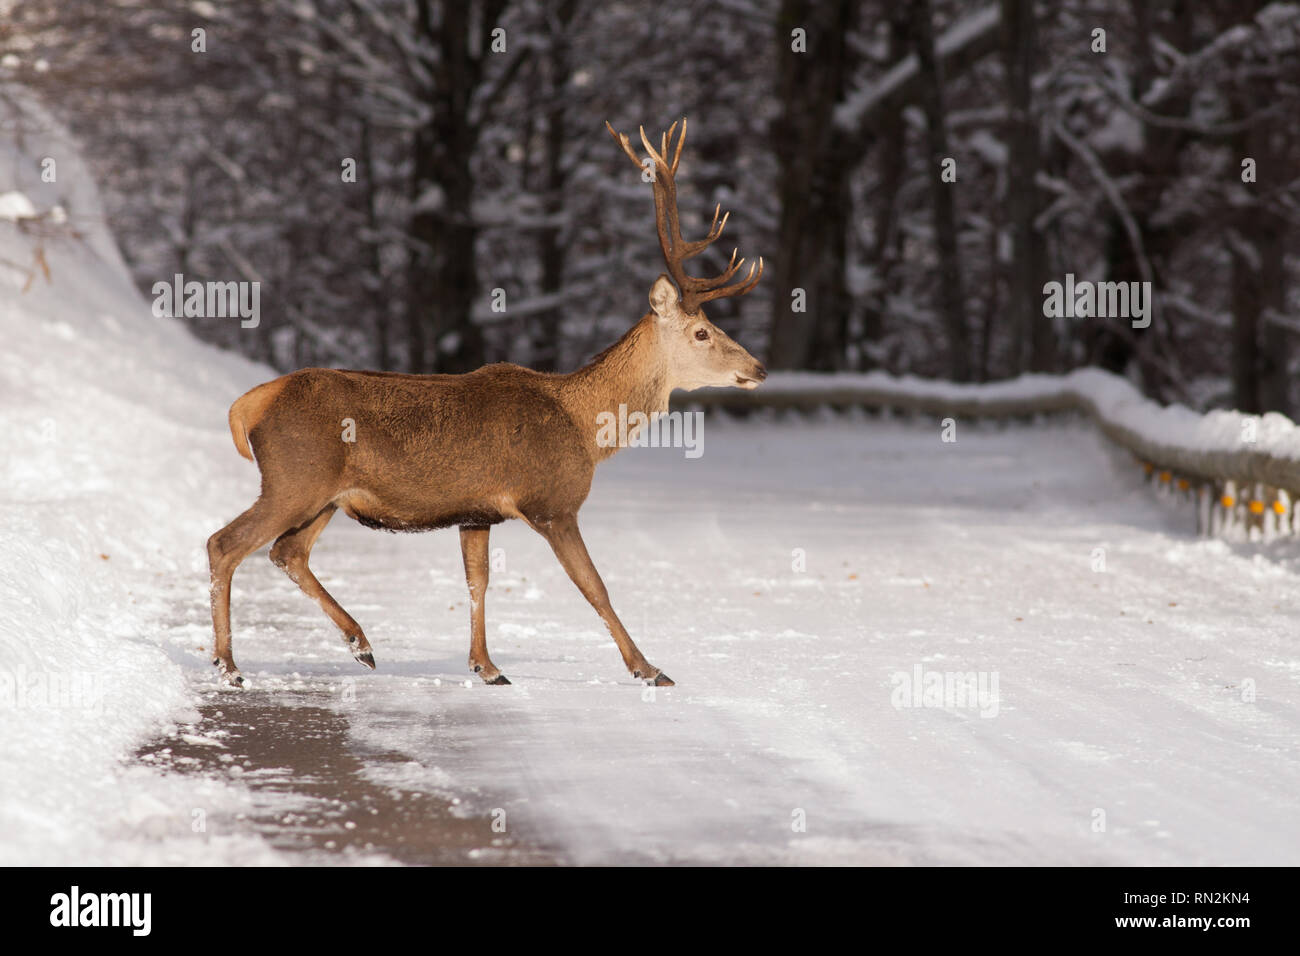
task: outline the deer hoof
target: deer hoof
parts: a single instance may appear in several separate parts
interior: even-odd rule
[[[345,641],[352,652],[356,660],[364,666],[372,670],[375,670],[375,662],[371,648],[366,644],[363,649],[362,639],[357,635],[345,635]]]
[[[655,686],[675,686],[675,682],[664,673],[660,671],[653,679],[647,680],[647,684]]]
[[[504,685],[510,685],[511,683],[505,676],[498,671],[494,677],[489,677],[485,672],[484,666],[479,664],[470,663],[473,673],[480,675],[486,684],[499,686]]]
[[[248,686],[244,678],[237,668],[223,668],[218,660],[216,664],[221,668],[219,676],[219,680],[221,684],[237,689],[244,689]]]

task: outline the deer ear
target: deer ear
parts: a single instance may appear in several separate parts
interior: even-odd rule
[[[679,313],[679,306],[677,290],[667,274],[661,274],[655,282],[650,292],[649,300],[653,310],[660,319],[668,319],[673,318]]]

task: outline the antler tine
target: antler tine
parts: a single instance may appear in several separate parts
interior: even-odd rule
[[[687,118],[683,117],[681,121],[682,127],[678,140],[670,170],[674,174],[676,173],[682,152],[686,136]]]
[[[666,133],[661,135],[661,146],[660,151],[665,160],[669,150],[668,148],[672,140],[678,122],[674,122]]]
[[[715,204],[715,211],[707,234],[711,239],[715,239],[720,236],[721,230],[718,226],[718,219],[720,211],[720,203]],[[726,217],[723,218],[723,228],[725,228]],[[729,211],[726,215],[729,215]]]
[[[612,137],[619,143],[625,153],[639,169],[643,169],[643,163],[635,154],[633,150],[626,134],[616,132],[607,120],[605,124]]]
[[[732,285],[713,289],[695,295],[696,308],[705,302],[724,297],[732,297],[746,294],[756,286],[763,272],[763,260],[761,256],[757,264],[752,264],[746,279]]]
[[[720,225],[718,219],[718,214],[720,210],[720,204],[717,204],[711,225],[705,238],[687,243],[683,243],[683,250],[681,254],[682,259],[692,258],[707,248],[719,238],[729,218],[729,212],[724,213]]]
[[[662,166],[667,170],[667,165],[660,154],[652,146],[646,134],[643,125],[639,129],[641,139],[644,147],[657,166]]]
[[[711,278],[694,280],[696,287],[699,291],[709,291],[723,286],[734,277],[747,261],[745,257],[736,260],[738,250],[734,250],[728,265],[720,275]],[[751,263],[751,272],[753,267]]]

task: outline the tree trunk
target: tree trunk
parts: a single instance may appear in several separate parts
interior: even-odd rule
[[[1033,0],[1001,0],[1002,51],[1008,108],[1008,211],[1012,233],[1013,259],[1008,303],[1012,328],[1018,344],[1014,366],[1016,370],[1054,371],[1056,348],[1054,328],[1042,309],[1044,284],[1048,281],[1043,241],[1034,225],[1039,209],[1036,180],[1040,167],[1039,133],[1032,102],[1036,29]]]
[[[833,125],[832,110],[843,94],[852,58],[847,41],[859,7],[855,0],[783,0],[777,19],[778,68],[777,94],[782,110],[772,127],[772,141],[778,164],[778,248],[772,262],[773,317],[768,362],[774,368],[832,369],[842,367],[846,359],[844,338],[850,303],[845,274],[848,229],[851,213],[849,178],[852,168],[845,141]],[[792,51],[792,30],[806,30],[807,52]],[[802,289],[804,311],[793,311],[795,289]]]
[[[1258,413],[1262,411],[1258,385],[1259,350],[1258,329],[1260,311],[1262,307],[1258,275],[1252,264],[1249,250],[1239,248],[1236,244],[1230,244],[1232,309],[1233,313],[1233,342],[1232,361],[1234,404],[1237,410],[1248,413]],[[1237,241],[1244,244],[1246,240],[1242,238]]]
[[[542,122],[542,134],[545,145],[543,164],[543,212],[548,219],[558,219],[563,212],[566,198],[567,175],[563,162],[567,136],[565,94],[571,71],[569,59],[569,32],[576,12],[577,0],[560,0],[547,22],[552,26],[548,51],[549,95]],[[567,229],[558,224],[544,226],[538,233],[538,253],[541,269],[541,295],[557,295],[563,288],[567,259]],[[534,367],[541,371],[556,371],[559,358],[560,326],[563,310],[556,306],[537,315],[534,326]]]
[[[879,342],[883,333],[895,266],[897,262],[896,248],[897,199],[905,171],[906,141],[901,111],[893,111],[882,116],[877,126],[878,140],[875,151],[879,175],[875,205],[874,239],[869,252],[869,262],[876,270],[878,291],[867,298],[857,368],[872,369],[881,363],[871,346]],[[887,62],[898,63],[911,49],[908,11],[905,7],[897,6],[890,9]]]
[[[1291,415],[1288,372],[1291,343],[1288,331],[1270,316],[1281,316],[1285,310],[1287,277],[1284,258],[1287,223],[1270,202],[1256,200],[1237,219],[1236,242],[1232,243],[1233,371],[1234,393],[1238,410],[1256,413],[1273,411]],[[1235,138],[1237,155],[1255,159],[1258,181],[1244,186],[1248,191],[1269,191],[1267,184],[1289,174],[1284,171],[1284,151],[1275,147],[1272,124],[1257,124]],[[1257,107],[1258,99],[1245,98],[1236,105],[1236,114],[1245,116]]]
[[[1258,234],[1257,244],[1260,260],[1260,280],[1263,311],[1259,333],[1261,352],[1259,368],[1259,398],[1261,410],[1278,412],[1292,418],[1293,408],[1291,400],[1288,374],[1291,345],[1290,331],[1269,317],[1280,316],[1284,313],[1286,294],[1286,272],[1284,262],[1285,226],[1274,219],[1263,227]]]
[[[931,186],[934,238],[940,267],[940,306],[948,332],[950,376],[956,381],[969,381],[972,358],[960,264],[960,256],[953,190],[955,184],[942,181],[942,163],[949,157],[943,100],[943,78],[935,51],[930,5],[928,0],[914,0],[911,8],[913,41],[921,80],[921,104],[927,118],[928,176]]]
[[[360,159],[365,185],[365,215],[370,238],[368,242],[369,252],[369,266],[373,279],[373,287],[369,289],[379,300],[375,305],[375,357],[379,370],[390,370],[392,366],[391,339],[391,312],[387,298],[383,293],[384,280],[380,241],[380,231],[378,215],[378,188],[373,151],[371,123],[364,119],[361,124]]]
[[[480,76],[481,62],[469,52],[475,47],[470,33],[478,27],[473,4],[452,0],[441,3],[439,16],[434,19],[431,0],[419,0],[416,7],[418,32],[438,48],[439,58],[425,97],[431,112],[429,121],[415,132],[412,202],[426,201],[412,216],[408,232],[413,245],[408,261],[408,364],[411,370],[453,373],[471,371],[485,363],[483,332],[471,317],[479,289],[475,252],[477,229],[471,214],[474,185],[471,164],[479,132],[470,119],[470,104]],[[428,198],[431,187],[439,191],[436,201]],[[488,26],[478,31],[486,37]]]

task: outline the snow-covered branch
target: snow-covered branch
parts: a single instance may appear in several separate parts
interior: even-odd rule
[[[881,112],[898,109],[915,98],[921,77],[917,57],[910,53],[879,78],[852,91],[835,110],[834,121],[839,128],[846,131],[855,131],[862,128]],[[951,75],[955,61],[972,62],[997,49],[1000,20],[1000,7],[994,3],[958,21],[940,35],[935,42],[936,56],[945,75]]]

